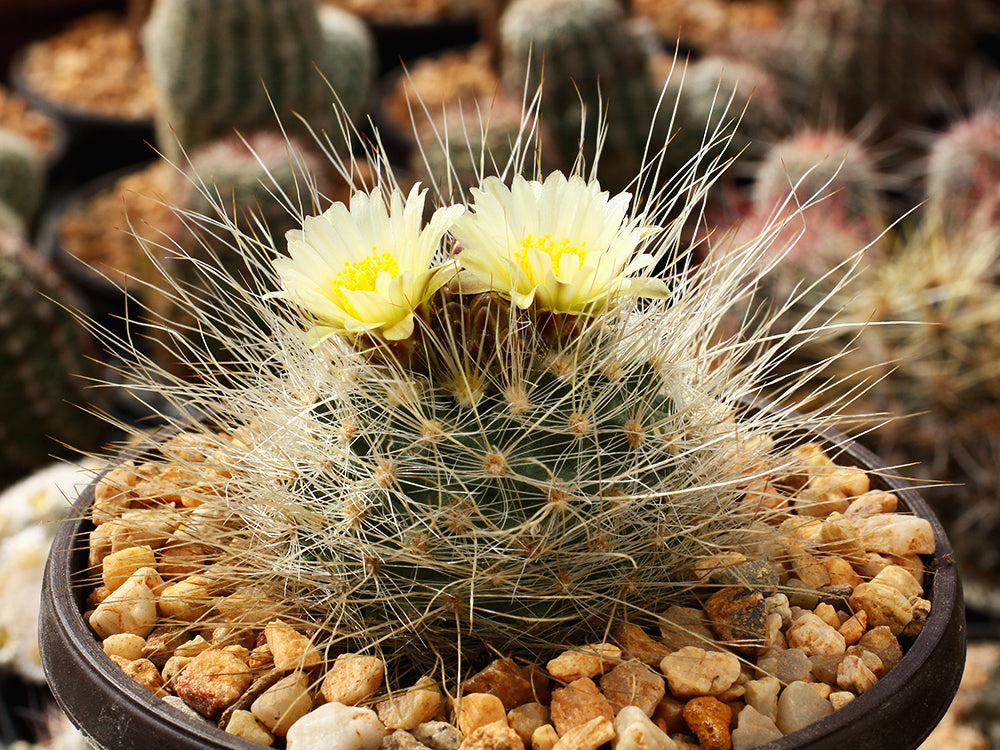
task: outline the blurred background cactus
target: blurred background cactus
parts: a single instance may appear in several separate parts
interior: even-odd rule
[[[0,485],[5,485],[50,462],[53,455],[69,455],[75,450],[98,450],[105,427],[104,421],[85,410],[101,402],[100,390],[89,388],[88,379],[100,375],[91,357],[96,353],[93,343],[82,326],[64,306],[74,305],[75,298],[50,263],[22,240],[7,233],[0,233],[0,398],[4,405],[0,428]]]
[[[9,208],[13,215],[8,221],[18,220],[25,229],[32,223],[42,199],[46,178],[43,158],[37,147],[21,135],[0,127],[0,203]]]
[[[299,126],[294,114],[304,117],[315,130],[335,132],[334,91],[340,95],[349,115],[357,115],[366,103],[374,73],[374,44],[369,29],[348,14],[327,8],[320,16],[316,3],[308,0],[157,0],[144,30],[146,58],[161,100],[157,115],[159,148],[176,159],[179,147],[189,150],[208,140],[240,130],[275,128],[277,116],[293,131]]]
[[[623,189],[637,173],[642,161],[661,92],[651,70],[651,50],[646,37],[632,23],[617,0],[512,0],[499,21],[499,42],[501,46],[501,75],[504,87],[515,96],[533,91],[543,82],[541,104],[560,159],[572,165],[585,142],[589,151],[582,153],[585,163],[594,164],[594,150],[601,118],[608,119],[599,177],[610,190]],[[650,141],[661,145],[665,140],[654,133]]]

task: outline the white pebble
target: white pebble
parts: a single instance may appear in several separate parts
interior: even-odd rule
[[[290,727],[287,736],[287,750],[327,750],[332,747],[341,750],[377,750],[388,732],[373,710],[365,708],[346,706],[339,703],[326,703],[303,716]]]

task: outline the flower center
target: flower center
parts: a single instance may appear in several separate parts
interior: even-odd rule
[[[586,253],[585,249],[586,241],[582,242],[578,245],[573,245],[569,239],[564,239],[558,242],[553,240],[551,234],[547,234],[537,237],[532,233],[520,240],[520,249],[517,258],[522,271],[530,278],[533,278],[528,261],[529,250],[533,249],[538,250],[548,255],[551,261],[553,271],[558,271],[560,260],[564,254],[570,253],[577,256],[581,265]]]
[[[376,281],[380,273],[384,271],[394,277],[400,272],[397,261],[390,252],[378,253],[377,248],[373,245],[371,254],[358,262],[345,262],[343,269],[335,276],[334,281],[335,292],[342,297],[344,290],[355,291],[375,291]]]

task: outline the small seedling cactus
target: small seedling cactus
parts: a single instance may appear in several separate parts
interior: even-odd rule
[[[296,115],[306,118],[318,131],[335,127],[333,101],[341,87],[348,116],[368,102],[364,86],[373,76],[370,32],[361,24],[340,23],[345,17],[323,13],[323,23],[313,0],[157,0],[145,29],[146,57],[161,99],[158,121],[158,147],[177,161],[180,148],[189,150],[205,141],[231,133],[234,128],[242,131],[275,126],[275,114],[293,128],[297,124]]]
[[[100,399],[95,391],[89,391],[87,379],[99,375],[94,362],[95,348],[90,336],[69,310],[60,305],[73,305],[76,297],[48,260],[18,237],[0,231],[0,342],[0,397],[4,406],[0,426],[0,485],[6,485],[51,461],[51,455],[65,455],[67,445],[80,450],[97,451],[104,430],[102,420],[85,411]]]

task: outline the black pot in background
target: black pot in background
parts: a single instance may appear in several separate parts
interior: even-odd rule
[[[10,86],[30,102],[32,106],[61,123],[66,135],[66,146],[63,156],[53,169],[50,186],[56,194],[99,175],[136,163],[150,160],[154,155],[154,124],[152,118],[119,118],[86,111],[54,100],[36,88],[25,73],[25,47],[14,54],[9,70]]]
[[[155,745],[180,750],[248,749],[256,745],[228,734],[206,722],[193,720],[130,680],[107,656],[84,620],[89,531],[93,528],[87,516],[94,497],[94,484],[81,493],[70,519],[60,527],[47,563],[43,587],[39,631],[42,662],[55,697],[72,721],[99,747],[144,750]],[[928,597],[933,605],[926,624],[897,666],[868,691],[823,720],[765,746],[761,750],[876,748],[883,750],[914,750],[938,723],[954,697],[963,671],[967,635],[961,585],[945,531],[919,494],[905,482],[876,472],[885,466],[869,451],[832,431],[817,436],[838,459],[872,472],[872,486],[896,492],[902,508],[932,523],[937,550],[928,564]]]

